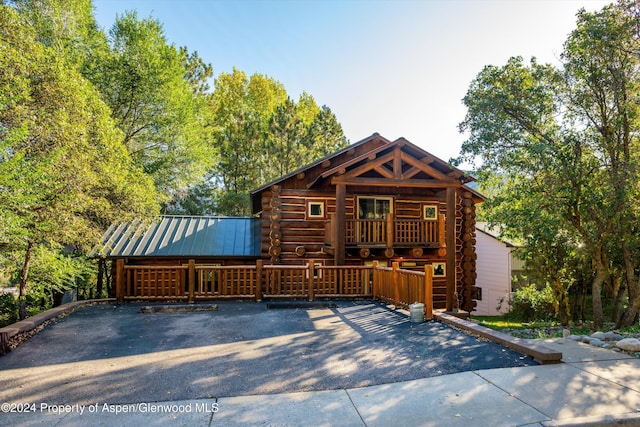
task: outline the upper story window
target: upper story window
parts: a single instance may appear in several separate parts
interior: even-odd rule
[[[307,219],[326,219],[325,208],[325,200],[306,200],[306,213]]]
[[[387,217],[387,215],[393,212],[393,205],[391,197],[358,197],[358,219],[383,219]]]
[[[423,205],[423,219],[426,220],[437,220],[438,218],[438,206],[436,205]]]

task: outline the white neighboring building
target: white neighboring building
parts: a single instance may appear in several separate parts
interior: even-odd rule
[[[480,297],[477,301],[477,305],[472,314],[476,315],[489,316],[499,315],[508,312],[509,308],[508,300],[512,290],[512,253],[515,248],[513,244],[498,239],[495,230],[491,230],[486,222],[476,222],[476,252],[477,256],[476,265],[476,287],[480,288],[478,292]],[[497,310],[500,304],[500,311]],[[499,303],[503,299],[502,305]]]

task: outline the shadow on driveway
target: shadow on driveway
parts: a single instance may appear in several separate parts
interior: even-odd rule
[[[79,404],[147,402],[350,388],[389,383],[482,369],[536,365],[533,360],[493,343],[480,340],[437,322],[410,323],[406,315],[388,309],[378,302],[335,302],[335,308],[267,310],[267,303],[243,302],[220,302],[218,311],[183,313],[140,313],[141,304],[86,306],[52,324],[7,355],[0,358],[0,402],[45,402],[49,404]]]

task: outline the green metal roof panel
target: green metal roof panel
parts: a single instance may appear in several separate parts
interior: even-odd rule
[[[112,225],[103,236],[102,245],[93,251],[94,255],[101,255],[107,257],[251,257],[255,258],[260,256],[260,219],[245,217],[209,217],[187,216],[162,216],[152,223],[140,221]]]

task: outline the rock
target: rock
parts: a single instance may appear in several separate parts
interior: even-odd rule
[[[611,331],[604,333],[604,339],[608,341],[618,341],[623,339],[624,338],[621,334]]]
[[[581,340],[581,336],[579,335],[570,335],[566,338],[576,341],[580,341]]]
[[[584,336],[584,335],[580,337],[580,341],[584,343],[588,343],[587,344],[591,341],[591,337],[587,336]]]
[[[600,340],[604,340],[605,338],[605,333],[603,332],[598,331],[591,334],[591,338]]]
[[[621,349],[627,351],[636,352],[640,351],[640,341],[636,338],[626,338],[617,342],[616,345]]]
[[[605,343],[601,340],[597,338],[594,338],[589,341],[589,344],[592,346],[598,347],[602,347]],[[640,342],[639,343],[640,345]]]

